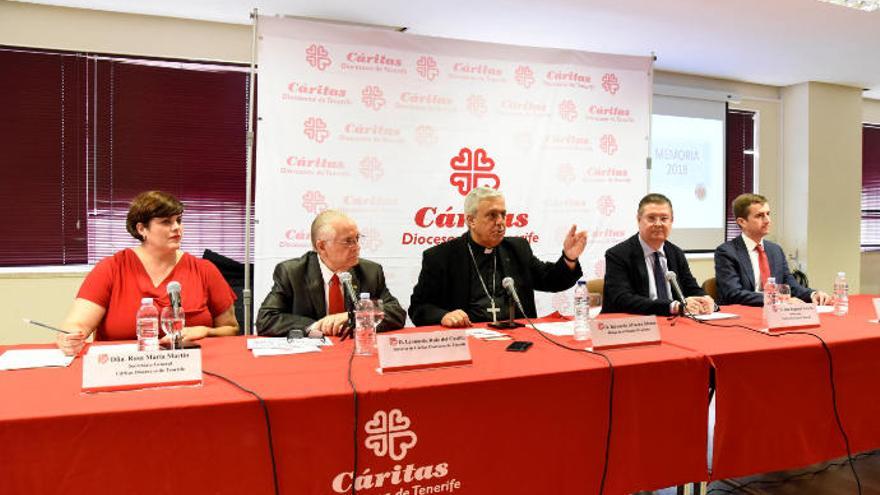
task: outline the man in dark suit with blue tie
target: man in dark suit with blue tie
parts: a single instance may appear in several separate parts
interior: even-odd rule
[[[678,314],[683,309],[666,278],[666,272],[675,272],[686,302],[686,312],[693,314],[704,314],[713,313],[715,303],[698,285],[691,272],[683,251],[667,240],[672,228],[673,214],[671,201],[663,194],[651,193],[642,198],[639,204],[637,216],[639,233],[605,251],[606,271],[604,283],[603,313],[627,313],[665,315]]]
[[[779,245],[764,239],[769,233],[771,222],[770,208],[766,198],[760,195],[746,193],[735,198],[732,205],[736,220],[743,234],[717,247],[714,255],[717,290],[720,304],[739,304],[753,306],[763,306],[763,295],[761,291],[768,277],[775,277],[776,283],[789,285],[793,297],[809,303],[829,304],[831,299],[828,294],[801,286],[792,275],[788,267],[783,250]]]

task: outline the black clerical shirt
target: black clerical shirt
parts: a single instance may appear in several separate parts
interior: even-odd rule
[[[472,238],[468,235],[468,243],[474,257],[470,264],[470,301],[466,312],[472,322],[480,322],[493,321],[493,316],[488,310],[492,305],[490,298],[487,294],[486,289],[494,298],[495,307],[499,309],[496,320],[500,321],[507,318],[505,291],[501,285],[503,277],[502,267],[498,257],[498,246],[486,254],[486,248],[474,242]],[[473,269],[474,260],[484,283],[481,283],[478,273]]]

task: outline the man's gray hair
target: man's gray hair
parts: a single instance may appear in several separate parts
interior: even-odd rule
[[[329,240],[336,236],[335,228],[331,224],[338,219],[352,220],[346,214],[340,211],[327,209],[323,211],[316,216],[311,225],[311,242],[314,249],[317,250],[316,244],[318,240]]]
[[[465,214],[471,216],[475,215],[480,202],[487,199],[500,198],[504,198],[503,194],[496,189],[484,186],[480,186],[472,189],[465,198],[464,205]]]

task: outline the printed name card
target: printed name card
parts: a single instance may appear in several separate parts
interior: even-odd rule
[[[599,349],[660,343],[660,334],[656,316],[632,317],[595,320],[590,321],[593,349]]]
[[[465,329],[432,332],[379,335],[377,340],[378,348],[379,366],[382,371],[398,371],[470,364],[472,361]]]
[[[768,330],[772,331],[779,330],[785,330],[799,328],[816,327],[820,324],[817,310],[815,304],[782,304],[774,307],[768,308],[765,312],[767,322]]]
[[[201,349],[146,352],[103,352],[97,349],[83,356],[83,370],[82,391],[88,392],[128,390],[152,387],[193,385],[200,384],[202,380],[201,357]]]

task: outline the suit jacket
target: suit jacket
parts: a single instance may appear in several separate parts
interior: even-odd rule
[[[603,313],[623,313],[669,315],[672,299],[649,299],[649,281],[644,252],[636,234],[607,250],[605,254],[606,272],[604,279]],[[691,272],[683,251],[667,240],[663,248],[667,261],[667,269],[676,273],[678,282],[685,297],[702,296],[706,294],[697,283]]]
[[[446,313],[458,309],[467,311],[471,300],[471,274],[474,268],[467,246],[469,233],[460,236],[424,251],[421,271],[412,295],[409,315],[415,325],[437,325]],[[568,289],[583,275],[579,263],[572,271],[561,256],[555,263],[543,262],[535,257],[527,241],[516,237],[505,237],[497,248],[499,257],[499,269],[503,275],[513,278],[521,302],[528,317],[536,317],[534,290],[556,292]],[[522,316],[517,309],[517,315]]]
[[[310,250],[306,255],[279,263],[275,268],[273,276],[274,284],[258,311],[257,326],[260,335],[286,335],[292,329],[304,329],[326,315],[324,284],[317,253]],[[382,331],[400,328],[405,324],[406,314],[397,300],[386,287],[384,275],[381,265],[365,259],[360,259],[357,265],[349,270],[356,292],[369,292],[371,297],[383,299],[385,317],[377,331]]]
[[[753,268],[745,242],[740,235],[732,240],[726,242],[717,247],[714,254],[716,283],[718,292],[719,304],[738,304],[754,306],[763,306],[763,293],[756,291]],[[813,291],[800,285],[790,272],[782,248],[777,244],[764,240],[764,249],[767,255],[772,277],[775,277],[777,284],[785,283],[790,286],[792,296],[811,303],[811,295]]]

